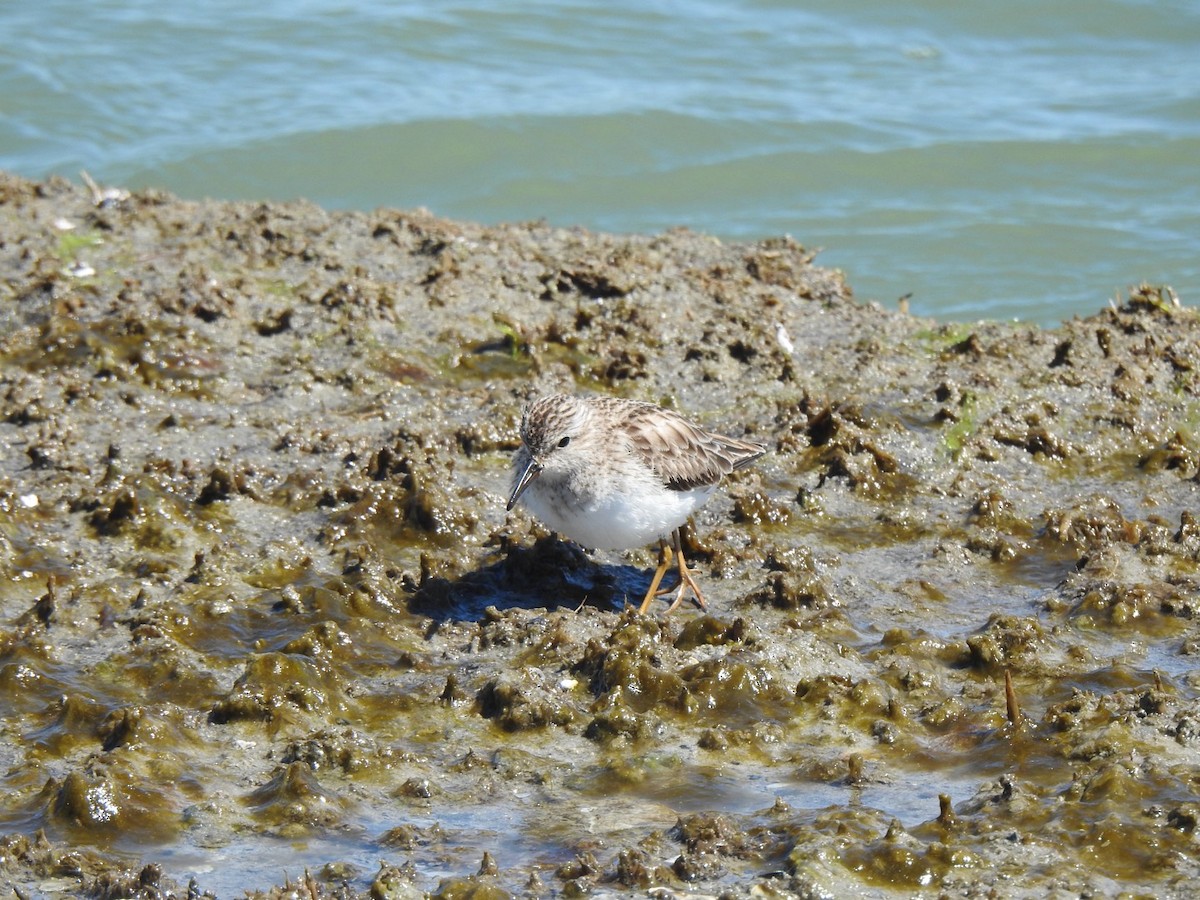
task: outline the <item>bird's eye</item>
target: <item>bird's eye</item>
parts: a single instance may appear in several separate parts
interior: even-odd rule
[[[564,436],[557,444],[558,448],[564,448],[568,446],[571,440],[569,436]]]

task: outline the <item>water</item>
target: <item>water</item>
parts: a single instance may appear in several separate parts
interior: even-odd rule
[[[1200,302],[1200,0],[1076,0],[970,5],[937,0],[843,3],[730,2],[390,3],[383,0],[183,4],[4,0],[0,10],[0,167],[30,177],[88,172],[105,184],[164,187],[186,197],[308,199],[333,208],[426,207],[448,216],[486,221],[539,219],[612,231],[652,232],[680,225],[732,240],[787,234],[822,252],[819,262],[845,270],[858,296],[891,306],[910,293],[913,312],[960,320],[1014,317],[1044,323],[1093,312],[1140,280],[1172,284],[1186,305]]]

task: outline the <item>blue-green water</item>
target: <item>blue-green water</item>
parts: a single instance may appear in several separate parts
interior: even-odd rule
[[[858,296],[890,305],[910,293],[913,312],[955,319],[1016,317],[1045,323],[1096,310],[1140,280],[1171,283],[1186,304],[1200,303],[1200,0],[1072,0],[994,4],[917,0],[905,3],[665,2],[447,3],[311,0],[192,4],[109,0],[87,3],[3,0],[0,9],[0,167],[33,178],[55,173],[129,187],[159,186],[187,197],[309,199],[330,207],[425,206],[442,215],[486,221],[537,219],[614,231],[650,232],[681,225],[733,240],[787,233],[822,252],[819,262],[844,269]]]

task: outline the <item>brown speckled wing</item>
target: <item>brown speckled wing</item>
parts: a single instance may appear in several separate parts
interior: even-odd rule
[[[748,464],[765,453],[765,447],[757,443],[724,436],[703,430],[676,413],[648,404],[637,403],[627,406],[627,426],[635,451],[658,473],[669,488],[676,490],[686,490],[714,484],[724,476]]]

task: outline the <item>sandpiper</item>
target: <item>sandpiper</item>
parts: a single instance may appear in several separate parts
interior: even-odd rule
[[[686,563],[678,530],[710,497],[722,477],[751,463],[766,452],[765,445],[706,431],[674,411],[646,402],[615,398],[555,394],[535,400],[524,409],[520,430],[522,445],[514,455],[514,480],[507,506],[510,511],[518,499],[547,526],[590,549],[629,549],[659,540],[661,559],[638,611],[645,614],[659,592],[659,586],[674,554],[678,561],[679,583],[668,612],[676,609],[689,587],[701,609],[707,604]]]

